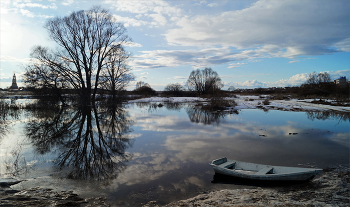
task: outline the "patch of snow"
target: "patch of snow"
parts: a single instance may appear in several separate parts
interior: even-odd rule
[[[128,103],[145,102],[170,102],[174,103],[191,102],[200,102],[207,101],[207,99],[205,99],[197,97],[152,97],[148,98],[144,98],[132,100],[128,101]]]
[[[235,100],[237,105],[232,109],[236,110],[245,109],[255,109],[259,108],[264,109],[273,109],[289,111],[324,111],[331,110],[343,112],[350,112],[350,107],[334,106],[318,104],[310,103],[315,99],[308,99],[300,100],[296,99],[284,100],[270,100],[270,103],[267,105],[263,105],[263,101],[262,96],[243,96],[239,95],[237,98],[229,97],[224,99],[231,100]],[[174,103],[193,102],[206,102],[209,100],[204,98],[192,97],[152,97],[148,98],[144,98],[128,101],[128,103],[145,102],[170,102]],[[330,101],[329,99],[324,101]],[[269,96],[264,96],[265,98]]]

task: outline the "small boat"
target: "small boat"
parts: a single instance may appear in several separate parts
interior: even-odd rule
[[[215,173],[244,179],[260,181],[307,181],[313,179],[317,174],[322,172],[322,169],[293,167],[275,166],[260,164],[251,163],[238,161],[234,160],[228,160],[226,157],[214,160],[209,164],[214,168]]]

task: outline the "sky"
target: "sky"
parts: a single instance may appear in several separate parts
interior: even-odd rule
[[[166,85],[172,83],[185,84],[192,70],[209,67],[218,73],[224,84],[224,90],[233,85],[236,88],[245,88],[298,86],[305,82],[309,73],[329,72],[333,80],[345,75],[350,80],[350,0],[286,0],[282,1],[272,0],[260,0],[256,1],[242,0],[193,1],[187,0],[158,1],[114,0],[87,1],[79,0],[45,0],[39,1],[23,0],[13,1],[1,0],[0,47],[0,88],[10,87],[13,73],[17,75],[18,85],[24,85],[20,82],[24,66],[29,63],[31,50],[35,45],[47,46],[53,48],[57,46],[48,38],[48,34],[43,26],[48,19],[57,16],[64,17],[74,11],[87,10],[97,5],[109,10],[127,29],[128,34],[132,41],[125,49],[133,55],[129,63],[135,77],[135,82],[131,82],[130,91],[134,88],[136,81],[144,81],[156,90],[163,90]]]

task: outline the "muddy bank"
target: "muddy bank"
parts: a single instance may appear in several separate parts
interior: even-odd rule
[[[307,183],[285,187],[267,188],[247,189],[223,190],[202,194],[190,199],[178,201],[165,205],[167,207],[184,206],[188,207],[197,206],[207,206],[205,207],[218,206],[246,207],[251,206],[345,206],[350,206],[350,167],[340,167],[326,169],[322,175]],[[156,201],[152,201],[143,207],[154,207],[159,206]]]
[[[106,198],[83,198],[75,194],[71,191],[66,191],[56,192],[51,189],[36,188],[32,188],[27,190],[13,190],[10,186],[18,183],[20,181],[0,181],[0,206],[22,206],[44,207],[49,206],[80,206],[93,207],[98,206],[100,207],[111,206],[105,202]]]
[[[276,187],[272,188],[266,187],[260,187],[256,189],[246,189],[224,190],[210,192],[185,200],[178,201],[165,205],[165,207],[186,206],[190,207],[195,206],[238,206],[242,207],[253,206],[349,206],[350,202],[350,170],[349,166],[326,169],[321,175],[310,182],[302,184],[284,187]],[[0,182],[0,206],[98,206],[102,207],[114,205],[108,203],[105,198],[83,198],[71,191],[66,191],[56,192],[50,189],[34,188],[20,191],[11,189],[11,186],[16,184],[20,181],[13,180]],[[159,207],[156,201],[151,201],[143,207]]]

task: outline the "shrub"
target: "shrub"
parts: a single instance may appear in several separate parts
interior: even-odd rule
[[[138,95],[147,96],[153,96],[157,94],[155,90],[150,87],[146,86],[142,86],[142,87],[135,89],[134,92],[135,93]]]
[[[165,87],[164,92],[166,95],[173,96],[177,96],[177,97],[185,95],[184,94],[184,90],[185,90],[183,86],[177,83],[173,84],[169,84]]]
[[[212,97],[208,103],[208,104],[203,106],[202,108],[208,109],[211,110],[224,110],[228,107],[233,107],[237,105],[235,101],[232,99],[225,99],[221,97]]]
[[[270,104],[270,100],[269,99],[265,99],[263,102],[264,105],[269,105]]]

